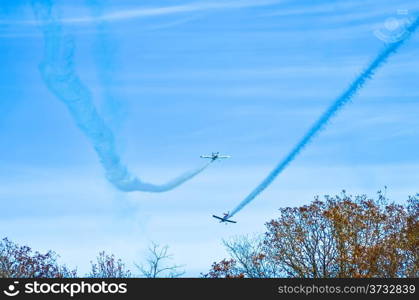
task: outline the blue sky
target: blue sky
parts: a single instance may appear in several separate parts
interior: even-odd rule
[[[93,0],[53,1],[68,34],[76,38],[76,62],[78,75],[93,93],[97,106],[114,130],[123,160],[135,174],[146,180],[163,182],[184,171],[202,165],[198,155],[214,151],[233,155],[232,159],[214,164],[202,174],[175,190],[161,194],[135,193],[123,194],[108,183],[92,147],[74,123],[66,108],[47,88],[41,78],[38,67],[43,55],[43,39],[28,1],[6,1],[0,3],[0,176],[0,235],[42,250],[52,249],[61,254],[62,260],[84,273],[97,253],[102,250],[114,253],[130,264],[140,262],[150,241],[169,245],[177,264],[186,264],[187,275],[194,276],[207,271],[211,263],[226,256],[221,241],[235,235],[262,232],[265,222],[276,216],[278,207],[307,204],[316,195],[335,194],[346,188],[351,194],[364,193],[372,195],[387,184],[389,198],[399,202],[418,192],[419,103],[419,64],[417,58],[419,36],[414,36],[376,75],[355,98],[277,179],[264,193],[237,215],[238,225],[220,226],[210,216],[231,209],[256,186],[297,141],[312,123],[385,44],[382,38],[397,34],[388,24],[406,17],[400,10],[414,17],[419,7],[415,1],[324,1],[275,1],[247,0],[209,1],[102,1],[101,7]],[[115,99],[109,110],[109,99]]]

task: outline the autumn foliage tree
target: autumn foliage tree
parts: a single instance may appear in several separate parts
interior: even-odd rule
[[[107,254],[102,250],[97,257],[95,262],[91,261],[91,270],[87,277],[94,278],[128,278],[132,276],[131,271],[128,270],[122,260],[115,258],[115,255],[111,254]]]
[[[29,246],[19,246],[6,238],[0,241],[0,278],[62,278],[75,277],[77,272],[68,268],[64,265],[61,265],[57,262],[58,256],[55,252],[49,251],[43,254],[37,251],[33,251]]]
[[[27,246],[21,246],[13,242],[5,237],[0,243],[0,278],[75,278],[79,277],[76,269],[70,269],[66,266],[58,263],[59,256],[53,251],[49,251],[44,254],[33,250]],[[183,266],[176,265],[171,263],[173,257],[168,251],[169,247],[152,243],[145,265],[136,265],[140,271],[140,274],[136,275],[131,272],[120,258],[116,258],[114,254],[108,254],[104,251],[100,252],[94,261],[90,261],[90,272],[83,277],[94,278],[128,278],[133,276],[150,278],[165,277],[173,278],[182,276],[185,272],[179,269]]]
[[[371,199],[364,195],[352,197],[344,192],[339,196],[332,197],[326,196],[323,202],[317,197],[311,204],[300,207],[288,207],[279,209],[279,217],[266,223],[266,233],[258,238],[240,237],[224,242],[232,257],[213,264],[211,270],[205,277],[289,277],[312,278],[347,277],[419,277],[419,203],[418,196],[409,198],[406,205],[390,203],[380,191],[376,199]]]

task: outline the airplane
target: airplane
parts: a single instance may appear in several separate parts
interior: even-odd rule
[[[231,158],[231,156],[227,155],[220,155],[220,153],[218,152],[212,152],[212,154],[210,155],[201,155],[200,158],[211,159],[213,161],[217,160],[218,159],[224,159]]]
[[[237,222],[232,220],[228,220],[229,214],[229,212],[225,213],[222,214],[225,216],[221,217],[214,215],[211,216],[213,217],[220,220],[220,223],[226,222],[233,223],[237,223]]]

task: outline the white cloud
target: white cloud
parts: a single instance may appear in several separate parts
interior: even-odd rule
[[[237,0],[233,1],[221,1],[207,2],[197,1],[188,4],[149,8],[133,8],[116,11],[96,17],[88,16],[72,17],[64,18],[60,20],[62,23],[83,24],[100,21],[121,21],[141,18],[162,16],[186,13],[210,11],[226,9],[237,9],[249,7],[256,7],[267,6],[280,3],[280,0],[250,0],[244,1]],[[0,20],[0,24],[4,23],[23,24],[31,25],[32,24],[37,24],[37,22],[33,20],[10,21]]]
[[[172,6],[153,8],[146,8],[123,10],[103,15],[98,20],[111,21],[115,21],[133,19],[139,18],[183,13],[204,11],[224,9],[231,9],[249,7],[264,6],[278,3],[281,1],[275,0],[260,0],[258,1],[251,0],[247,1],[230,1],[226,2],[222,1],[212,2],[200,2],[183,5]],[[87,17],[82,17],[78,18],[74,18],[64,19],[63,22],[80,23],[91,22],[93,18]]]

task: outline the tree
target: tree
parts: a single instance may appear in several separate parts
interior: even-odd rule
[[[140,272],[143,277],[150,278],[166,277],[167,278],[177,278],[183,275],[185,272],[179,269],[183,266],[169,264],[169,262],[174,257],[168,253],[168,246],[161,246],[153,242],[152,243],[148,250],[149,253],[145,265],[136,265]]]
[[[127,269],[125,265],[121,259],[116,259],[113,254],[109,255],[102,251],[96,259],[96,263],[91,261],[91,270],[87,277],[94,278],[128,278],[132,276],[131,271]]]
[[[12,242],[6,238],[0,241],[0,278],[73,278],[77,276],[77,271],[69,269],[64,265],[59,265],[57,261],[58,256],[54,251],[49,251],[44,254],[35,251],[34,253],[31,248],[27,246],[20,246]]]
[[[221,261],[213,264],[209,273],[204,275],[204,277],[211,278],[225,277],[226,278],[241,278],[245,277],[252,278],[277,277],[280,275],[275,261],[265,258],[264,250],[263,237],[262,235],[246,236],[237,236],[229,240],[222,241],[224,245],[231,256],[231,259],[224,259]]]
[[[65,265],[61,265],[56,261],[59,257],[55,252],[49,251],[44,254],[34,251],[29,246],[20,246],[5,238],[0,243],[0,278],[78,278],[77,270],[68,269]],[[185,272],[180,270],[181,266],[170,264],[169,263],[173,256],[168,253],[168,246],[161,247],[153,242],[149,249],[149,254],[146,265],[136,265],[140,271],[140,276],[150,278],[165,277],[174,278],[182,276]],[[91,271],[85,276],[92,278],[127,278],[132,277],[132,273],[121,259],[117,259],[113,254],[107,254],[103,251],[96,257],[96,261],[91,261]]]
[[[342,277],[419,277],[419,195],[410,198],[404,206],[389,202],[380,191],[376,200],[368,199],[366,195],[350,196],[344,191],[341,196],[330,197],[325,195],[325,201],[320,201],[318,197],[309,205],[298,207],[288,207],[279,209],[279,218],[266,223],[266,233],[256,238],[241,237],[224,242],[232,258],[226,259],[214,264],[206,277],[290,277],[313,278]]]
[[[203,277],[208,278],[244,278],[245,274],[241,271],[236,260],[234,259],[223,259],[223,260],[219,262],[215,262],[212,264],[210,272],[206,274],[203,274]]]

